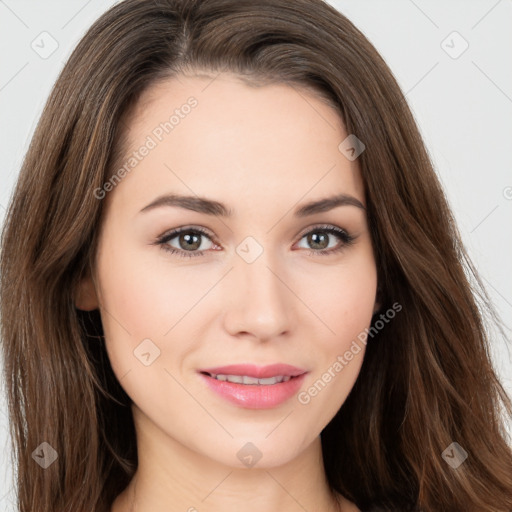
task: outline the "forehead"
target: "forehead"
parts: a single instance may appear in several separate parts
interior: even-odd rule
[[[357,162],[348,160],[338,147],[347,135],[339,113],[311,91],[285,84],[254,86],[243,82],[235,75],[222,74],[215,76],[181,76],[163,81],[146,90],[125,120],[126,140],[119,167],[132,159],[133,166],[109,196],[110,201],[116,196],[133,199],[140,203],[158,193],[178,190],[182,192],[221,197],[227,202],[232,198],[282,200],[289,197],[298,201],[303,194],[321,195],[337,192],[349,193],[364,201],[364,193]],[[143,158],[134,161],[134,153],[144,146],[148,147]]]

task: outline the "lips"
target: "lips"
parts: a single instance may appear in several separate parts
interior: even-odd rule
[[[262,379],[281,376],[286,377],[297,377],[307,372],[307,370],[286,364],[276,364],[264,366],[259,366],[248,364],[237,364],[198,370],[202,373],[205,373],[211,375],[222,375],[243,376]]]
[[[276,407],[284,403],[297,393],[305,377],[307,370],[285,364],[275,364],[262,367],[251,365],[232,365],[203,369],[199,371],[201,377],[208,387],[210,389],[231,403],[241,407],[252,409],[266,409]]]

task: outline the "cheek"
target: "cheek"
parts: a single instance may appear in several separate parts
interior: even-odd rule
[[[208,300],[207,293],[214,288],[219,278],[219,272],[209,265],[189,265],[165,256],[159,247],[138,248],[122,240],[130,240],[129,235],[119,236],[119,230],[107,236],[98,257],[99,280],[101,284],[100,301],[103,308],[102,319],[109,353],[113,364],[121,374],[134,365],[133,352],[144,339],[154,340],[163,349],[162,344],[187,329],[192,330],[198,327],[197,318],[211,318],[218,306],[218,301]],[[376,287],[376,272],[370,245],[362,245],[358,251],[347,252],[347,257],[338,265],[327,265],[296,269],[295,275],[287,274],[299,295],[310,311],[303,311],[297,319],[299,338],[302,329],[305,338],[316,340],[315,345],[322,346],[322,354],[315,355],[327,362],[338,354],[344,353],[349,345],[370,322],[374,304]],[[158,363],[163,364],[164,356]]]
[[[146,339],[155,339],[162,334],[163,326],[159,325],[158,320],[161,316],[161,309],[165,303],[158,295],[159,289],[151,279],[150,266],[141,257],[141,253],[123,243],[123,237],[106,233],[105,239],[98,254],[97,262],[98,278],[100,284],[99,297],[101,308],[101,315],[107,351],[113,368],[118,378],[137,366],[133,351]]]
[[[142,250],[136,247],[128,245],[124,248],[119,244],[114,247],[105,246],[102,257],[98,259],[101,287],[101,302],[105,310],[105,323],[115,329],[122,326],[135,339],[154,336],[156,338],[162,337],[186,312],[197,301],[207,288],[204,280],[199,290],[200,279],[184,267],[172,268],[173,264],[164,257],[155,257],[160,249],[156,246]]]
[[[358,378],[363,361],[366,347],[366,338],[365,333],[371,322],[375,301],[377,282],[376,271],[372,254],[368,252],[351,261],[347,260],[346,264],[328,270],[330,278],[316,279],[316,283],[324,283],[323,293],[316,287],[317,292],[309,296],[323,322],[320,326],[324,334],[316,336],[314,359],[317,363],[314,370],[305,383],[297,398],[304,410],[304,414],[309,411],[308,420],[317,425],[326,425],[334,416],[345,401]]]
[[[332,293],[334,305],[330,313],[333,329],[337,334],[339,341],[340,349],[344,349],[366,329],[370,324],[374,309],[376,292],[376,281],[368,276],[359,276],[357,282],[355,279],[341,289]]]
[[[375,305],[377,282],[376,269],[371,249],[352,254],[341,265],[323,269],[321,275],[317,273],[309,278],[303,289],[310,302],[312,309],[322,321],[323,325],[319,324],[325,334],[324,338],[328,350],[344,350],[370,324]]]
[[[111,236],[104,245],[98,259],[98,279],[101,284],[100,291],[101,314],[108,354],[115,373],[120,378],[133,369],[132,378],[141,371],[145,372],[149,368],[142,367],[135,354],[143,341],[150,339],[155,346],[154,351],[160,354],[150,368],[167,366],[171,353],[165,351],[166,344],[185,330],[195,326],[199,314],[202,318],[209,313],[210,302],[200,300],[214,285],[217,278],[211,271],[201,271],[199,266],[192,269],[174,264],[164,256],[156,258],[158,247],[152,247],[142,250],[124,243],[121,237]],[[190,350],[190,346],[182,347],[173,346],[172,356],[178,357],[178,351],[184,352]]]

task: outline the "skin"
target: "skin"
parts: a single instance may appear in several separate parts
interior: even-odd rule
[[[311,93],[283,84],[252,87],[225,73],[214,79],[200,75],[179,76],[146,90],[130,117],[127,155],[141,146],[152,131],[192,95],[199,103],[107,196],[94,272],[80,284],[75,304],[83,310],[100,309],[108,354],[117,377],[132,401],[140,465],[129,487],[116,499],[111,512],[218,511],[268,511],[353,511],[358,509],[344,498],[329,493],[321,457],[320,433],[340,408],[356,381],[363,359],[365,346],[308,404],[302,405],[295,396],[278,407],[261,411],[233,405],[206,388],[197,369],[236,363],[269,364],[283,362],[309,370],[301,390],[307,390],[346,352],[378,308],[376,267],[364,208],[346,205],[299,219],[293,211],[304,203],[342,193],[355,197],[364,205],[364,189],[357,160],[349,161],[337,147],[348,136],[336,111]],[[166,205],[140,214],[140,210],[164,192],[198,196],[218,200],[233,210],[233,218],[226,219]],[[165,252],[155,241],[162,235],[181,226],[200,226],[208,230],[212,238],[200,236],[202,256],[187,258]],[[352,244],[328,255],[319,253],[344,244],[337,236],[318,229],[313,232],[328,237],[323,247],[314,246],[307,236],[319,223],[340,227],[356,237]],[[248,235],[254,238],[264,251],[253,263],[246,262],[235,250]],[[151,339],[161,355],[146,367],[133,354],[143,339]],[[248,441],[254,444],[263,456],[253,468],[246,467],[235,455]],[[186,252],[187,244],[177,236],[166,244]]]

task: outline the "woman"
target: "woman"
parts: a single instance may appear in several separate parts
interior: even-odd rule
[[[491,365],[484,325],[474,296],[489,303],[467,258],[442,191],[408,107],[389,69],[365,37],[341,14],[319,0],[207,0],[124,0],[102,16],[81,40],[56,83],[29,148],[9,210],[2,238],[1,287],[2,334],[14,449],[17,456],[19,511],[90,511],[133,512],[177,510],[467,511],[512,510],[512,452],[504,433],[502,410],[512,416],[512,406]]]

